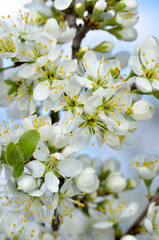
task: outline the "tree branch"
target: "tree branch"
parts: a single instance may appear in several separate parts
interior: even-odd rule
[[[140,228],[140,224],[146,215],[150,204],[153,202],[157,202],[155,203],[159,204],[159,192],[156,196],[152,197],[149,199],[149,203],[145,209],[137,219],[131,227],[126,234],[130,234],[133,235],[139,233]]]

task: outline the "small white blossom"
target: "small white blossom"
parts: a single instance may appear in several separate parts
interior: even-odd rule
[[[75,179],[76,184],[78,188],[82,191],[87,193],[91,193],[97,190],[99,186],[99,181],[94,169],[90,167],[87,167],[83,169],[83,170]]]
[[[115,173],[111,173],[106,180],[105,184],[106,186],[107,189],[108,187],[108,191],[113,192],[120,192],[124,190],[127,184],[127,182],[125,178],[118,172],[113,172]]]
[[[131,159],[130,164],[130,166],[138,175],[140,177],[147,180],[152,179],[156,177],[159,171],[159,157],[155,155],[151,154],[148,160],[143,154],[139,154],[137,155]]]

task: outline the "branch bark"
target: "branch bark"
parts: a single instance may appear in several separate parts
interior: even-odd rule
[[[159,192],[157,195],[149,199],[149,203],[142,213],[141,214],[134,223],[131,227],[126,234],[130,234],[133,235],[139,233],[140,227],[140,225],[145,216],[146,216],[149,206],[152,202],[156,202],[156,204],[159,204]]]
[[[82,40],[85,36],[86,34],[90,29],[84,22],[83,26],[82,24],[77,25],[76,20],[76,13],[74,12],[70,12],[72,13],[66,13],[66,19],[70,28],[72,28],[72,27],[76,29],[76,35],[74,39],[73,38],[72,49],[72,59],[73,59],[77,58],[77,54],[81,45]]]

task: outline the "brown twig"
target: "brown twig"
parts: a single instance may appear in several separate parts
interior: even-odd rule
[[[159,204],[159,192],[156,196],[149,198],[149,203],[142,213],[141,214],[130,228],[127,232],[126,234],[130,234],[133,235],[139,233],[140,227],[140,225],[145,216],[146,216],[149,206],[152,202],[156,202],[156,204]]]

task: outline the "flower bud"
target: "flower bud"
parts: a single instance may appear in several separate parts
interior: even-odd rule
[[[106,0],[98,0],[95,5],[93,11],[93,18],[95,18],[102,14],[104,11],[107,5],[108,4],[104,1]]]
[[[127,187],[125,188],[130,189],[134,189],[138,187],[141,181],[138,177],[134,177],[127,180]]]
[[[132,11],[137,9],[138,5],[139,4],[135,1],[137,0],[122,0],[118,3],[120,4],[118,5],[123,4],[126,6],[122,9],[125,11]]]
[[[32,176],[27,175],[23,175],[19,178],[18,179],[18,190],[23,190],[25,192],[30,192],[34,190],[36,188],[37,184],[35,180]]]
[[[144,100],[140,100],[136,102],[135,102],[131,108],[130,109],[130,115],[134,120],[139,121],[149,120],[153,115],[154,109],[153,105],[148,101]]]
[[[109,192],[113,192],[115,193],[120,192],[125,189],[125,188],[127,184],[126,180],[119,172],[115,172],[115,173],[110,174],[108,178],[106,180],[106,188],[107,188],[111,191]]]
[[[103,172],[105,172],[109,170],[111,173],[116,172],[120,169],[120,162],[116,159],[111,157],[107,159],[104,163],[102,169]]]
[[[73,158],[76,153],[75,151],[74,153],[74,151],[69,145],[67,146],[66,147],[62,149],[61,153],[64,157],[65,158]]]
[[[125,235],[125,236],[120,239],[122,240],[137,240],[137,238],[131,235]]]
[[[92,49],[94,51],[106,53],[110,51],[111,51],[114,46],[114,44],[112,42],[108,41],[104,41]]]
[[[79,49],[78,54],[78,60],[82,59],[83,55],[90,49],[86,46],[83,46]]]
[[[76,177],[75,176],[75,180],[76,184],[80,191],[87,193],[92,193],[98,189],[99,185],[99,181],[94,169],[90,167],[85,167],[87,168],[84,168],[82,172]]]
[[[77,14],[81,17],[83,17],[83,15],[85,11],[85,5],[81,2],[77,3],[75,6],[75,10]]]
[[[131,27],[125,27],[127,28],[123,28],[122,30],[119,28],[115,28],[107,30],[110,31],[108,32],[114,35],[119,39],[125,41],[132,41],[136,39],[137,37],[137,32],[135,28]]]

